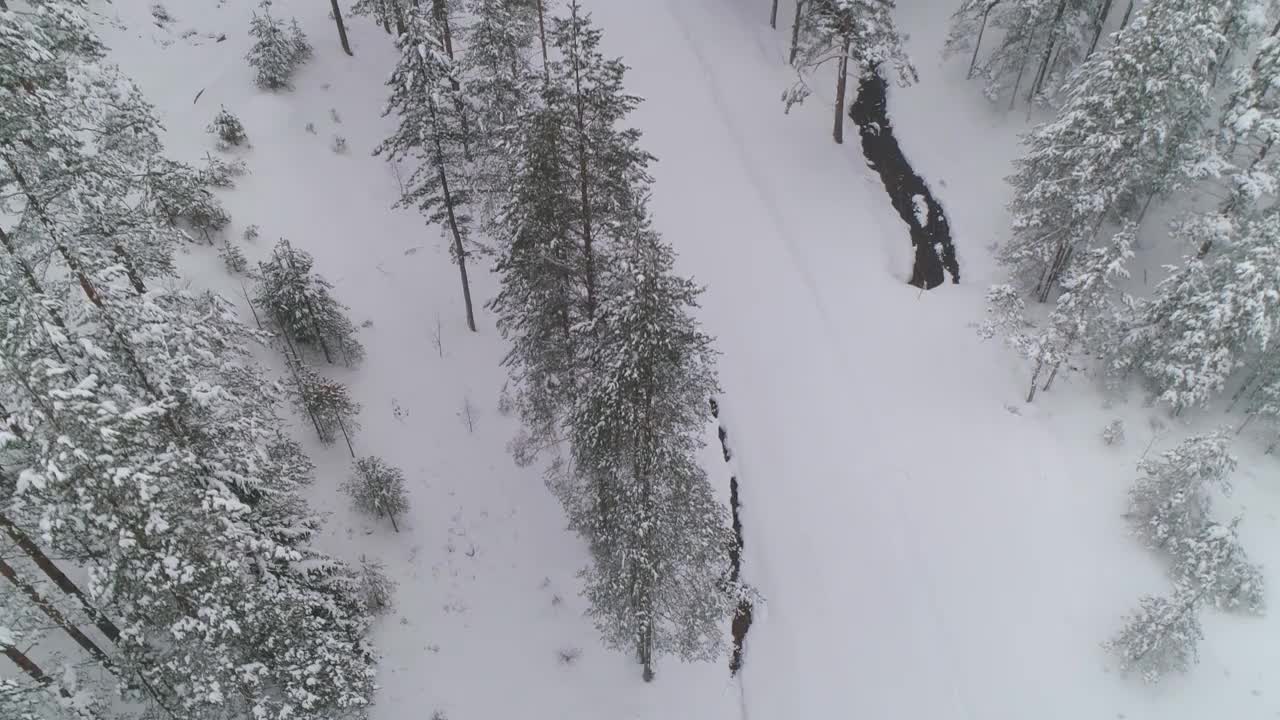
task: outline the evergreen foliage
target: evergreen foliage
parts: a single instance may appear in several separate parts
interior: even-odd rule
[[[436,23],[423,6],[412,10],[407,17],[405,30],[398,40],[401,57],[387,84],[391,87],[391,96],[384,110],[384,115],[394,114],[400,119],[397,128],[375,151],[375,155],[385,155],[389,163],[409,159],[414,165],[397,206],[419,209],[429,222],[445,227],[452,236],[451,255],[460,272],[468,326],[474,333],[475,327],[466,263],[472,219],[468,209],[472,200],[469,173],[471,161],[468,115],[452,59],[447,55]]]
[[[313,270],[314,260],[310,254],[294,248],[287,240],[281,239],[275,247],[270,260],[258,264],[259,285],[254,299],[273,326],[295,346],[319,348],[327,361],[332,363],[337,353],[348,366],[358,362],[364,357],[364,349],[356,337],[356,329],[345,313],[349,310],[332,295],[333,286]]]
[[[1196,591],[1181,586],[1171,598],[1144,596],[1139,600],[1139,606],[1126,620],[1126,624],[1118,634],[1103,646],[1119,657],[1121,670],[1138,672],[1148,682],[1156,682],[1170,672],[1185,672],[1198,661],[1198,644],[1204,637],[1198,614],[1200,602]]]
[[[248,138],[243,125],[240,120],[223,106],[208,127],[206,131],[217,136],[219,147],[225,149],[232,147],[237,147],[248,142]]]
[[[290,359],[291,375],[289,382],[289,394],[296,408],[311,420],[321,441],[326,444],[333,444],[341,434],[350,446],[351,436],[359,427],[356,419],[361,405],[352,399],[346,386],[339,382],[325,377],[301,361]]]
[[[297,68],[311,57],[312,49],[295,19],[287,25],[271,14],[271,0],[263,0],[259,5],[261,13],[255,12],[250,25],[250,35],[254,38],[254,42],[246,57],[250,65],[256,72],[256,83],[264,89],[277,90],[291,87],[292,77]]]
[[[1203,125],[1212,108],[1212,69],[1222,61],[1230,40],[1223,32],[1223,8],[1200,0],[1154,0],[1143,6],[1128,26],[1116,33],[1113,44],[1091,56],[1070,79],[1063,91],[1064,103],[1056,119],[1036,129],[1026,140],[1027,154],[1016,163],[1016,172],[1010,179],[1016,193],[1012,205],[1014,236],[1001,250],[1001,258],[1019,283],[1032,289],[1042,302],[1050,296],[1077,252],[1091,244],[1105,220],[1130,219],[1140,222],[1150,201],[1222,167],[1204,139]]]
[[[1223,609],[1240,610],[1260,614],[1265,606],[1265,586],[1260,568],[1249,560],[1239,540],[1237,530],[1240,518],[1236,518],[1230,524],[1206,523],[1196,536],[1180,538],[1174,550],[1173,578],[1180,585],[1199,588],[1204,599]]]
[[[1152,548],[1172,549],[1185,540],[1197,537],[1210,520],[1211,490],[1230,492],[1229,473],[1236,467],[1236,460],[1229,452],[1229,441],[1225,434],[1220,433],[1192,437],[1155,459],[1143,460],[1139,466],[1144,474],[1131,491],[1128,517],[1138,535],[1144,538]]]
[[[387,516],[398,531],[395,518],[408,510],[408,498],[403,471],[384,462],[380,457],[363,457],[355,461],[351,476],[342,486],[343,491],[349,495],[358,510],[378,516]]]

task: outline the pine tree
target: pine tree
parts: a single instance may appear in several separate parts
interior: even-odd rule
[[[364,358],[364,349],[356,337],[356,330],[346,314],[348,308],[340,303],[332,294],[333,287],[325,278],[313,272],[314,260],[310,254],[296,249],[284,238],[277,243],[269,261],[259,263],[258,272],[260,283],[254,300],[275,328],[293,345],[320,349],[328,362],[332,363],[335,353],[340,354],[348,367]]]
[[[559,426],[578,372],[578,326],[584,311],[580,298],[581,245],[575,242],[571,220],[576,206],[562,150],[568,143],[556,111],[543,107],[532,110],[520,119],[510,199],[499,218],[499,234],[505,247],[495,266],[501,278],[501,289],[490,305],[497,317],[497,328],[513,345],[504,360],[517,387],[516,405],[529,435],[516,448],[532,449],[546,446],[559,436]],[[525,453],[517,452],[517,460],[532,460]]]
[[[271,14],[271,0],[264,0],[258,5],[262,13],[254,12],[250,26],[250,34],[254,39],[254,43],[246,57],[251,67],[255,68],[257,85],[265,89],[276,90],[290,88],[292,77],[297,68],[310,57],[312,50],[305,36],[295,20],[291,20],[289,26]]]
[[[1199,588],[1204,599],[1223,609],[1238,609],[1257,614],[1262,613],[1265,603],[1265,586],[1260,568],[1249,560],[1239,540],[1237,529],[1241,518],[1237,518],[1228,524],[1206,523],[1197,535],[1180,539],[1175,547],[1173,576],[1180,585]]]
[[[1272,349],[1273,338],[1280,329],[1280,293],[1276,279],[1280,274],[1280,211],[1270,210],[1260,217],[1236,222],[1215,213],[1182,224],[1178,236],[1196,248],[1212,245],[1216,250],[1208,256],[1194,255],[1158,286],[1153,298],[1136,306],[1135,317],[1125,324],[1113,355],[1113,364],[1120,371],[1139,370],[1152,382],[1161,400],[1178,410],[1207,403],[1252,358],[1264,356]]]
[[[476,19],[466,32],[467,48],[458,68],[462,81],[462,91],[475,119],[474,165],[470,182],[484,211],[485,224],[490,225],[503,197],[508,193],[510,180],[514,173],[512,139],[518,132],[518,122],[527,112],[537,92],[533,90],[534,76],[529,56],[534,39],[536,19],[527,0],[470,0],[466,11]]]
[[[1144,474],[1130,491],[1130,508],[1127,516],[1138,534],[1153,548],[1172,549],[1188,538],[1195,538],[1208,523],[1211,500],[1209,493],[1215,489],[1226,493],[1230,490],[1229,473],[1236,467],[1236,460],[1229,452],[1229,441],[1224,433],[1192,437],[1154,460],[1143,460],[1139,466]]]
[[[228,149],[232,147],[237,147],[248,142],[248,138],[244,127],[240,120],[223,106],[207,128],[208,132],[217,136],[220,149]]]
[[[471,218],[467,210],[473,194],[466,181],[470,159],[466,146],[467,120],[452,60],[444,54],[443,42],[436,34],[436,26],[426,15],[425,9],[417,9],[409,15],[405,31],[398,40],[401,57],[387,84],[391,87],[391,95],[383,115],[395,113],[399,120],[397,130],[374,151],[394,163],[406,158],[416,164],[397,206],[418,208],[431,223],[446,224],[452,237],[451,254],[460,271],[467,324],[471,331],[476,331],[467,267],[467,242],[471,227]]]
[[[398,534],[397,516],[408,511],[408,499],[403,471],[384,462],[380,457],[362,457],[354,462],[352,475],[342,488],[350,497],[358,510],[380,516],[387,516]]]
[[[1212,69],[1221,58],[1227,40],[1222,33],[1222,11],[1216,4],[1193,0],[1153,0],[1142,8],[1131,24],[1116,34],[1114,43],[1085,62],[1063,90],[1064,103],[1057,119],[1036,129],[1025,141],[1028,151],[1010,180],[1016,193],[1012,205],[1014,236],[1001,251],[1001,260],[1010,267],[1018,281],[1032,288],[1042,302],[1051,295],[1074,253],[1091,242],[1107,218],[1131,218],[1140,223],[1150,202],[1208,171],[1209,150],[1202,138],[1202,124],[1211,111]]]
[[[384,614],[389,611],[393,605],[395,590],[398,584],[386,574],[384,565],[379,562],[362,557],[360,565],[360,595],[365,606],[372,614]]]
[[[95,41],[72,4],[38,2],[40,13],[0,13],[0,51],[6,78],[41,89],[21,95],[0,121],[3,193],[19,221],[0,230],[0,401],[4,437],[6,515],[19,530],[37,528],[50,553],[77,560],[87,571],[86,593],[98,606],[95,621],[114,647],[101,649],[120,683],[121,708],[191,718],[321,718],[365,706],[372,692],[372,658],[362,639],[366,624],[358,600],[347,592],[349,571],[308,547],[316,523],[297,494],[307,467],[281,436],[271,390],[247,361],[252,339],[219,298],[172,291],[172,245],[149,241],[172,237],[147,205],[129,207],[160,151],[149,109],[97,55]],[[135,129],[89,142],[96,129]],[[14,117],[23,136],[13,143],[9,121]],[[45,570],[68,598],[78,596]],[[49,272],[35,272],[37,258]]]
[[[352,399],[346,386],[339,382],[325,377],[296,359],[290,359],[291,371],[289,391],[296,408],[311,420],[321,441],[326,444],[335,443],[340,432],[354,458],[351,436],[358,427],[356,419],[361,405]]]
[[[791,63],[801,75],[796,84],[783,95],[787,108],[802,101],[809,93],[805,74],[832,61],[836,62],[836,79],[833,139],[838,143],[843,143],[843,125],[848,71],[850,62],[859,73],[876,72],[881,68],[891,67],[903,84],[915,82],[919,77],[907,56],[892,16],[896,3],[892,0],[809,0],[804,4],[798,50]]]
[[[590,613],[611,647],[635,649],[646,681],[653,678],[653,665],[659,654],[670,653],[686,660],[710,660],[722,650],[720,625],[731,612],[738,597],[725,581],[729,574],[728,549],[733,541],[725,509],[717,502],[696,457],[709,416],[706,401],[716,390],[711,343],[690,315],[700,291],[691,281],[673,275],[673,254],[641,216],[633,220],[610,275],[606,298],[594,323],[593,341],[589,353],[593,381],[583,387],[569,421],[575,469],[557,488],[574,528],[588,538],[594,561],[585,574]]]
[[[985,94],[993,101],[1008,96],[1011,109],[1024,88],[1027,94],[1022,98],[1028,103],[1041,96],[1052,96],[1071,71],[1091,53],[1111,4],[1105,0],[966,0],[953,17],[953,24],[946,46],[949,54],[968,50],[971,36],[975,35],[968,73],[971,78],[976,75],[986,80]],[[981,43],[989,28],[996,29],[997,45],[980,61]]]
[[[1204,637],[1198,615],[1200,603],[1197,590],[1180,586],[1171,598],[1144,596],[1140,599],[1138,608],[1128,617],[1125,627],[1104,646],[1119,657],[1121,670],[1138,672],[1148,682],[1154,683],[1170,672],[1185,672],[1198,661],[1198,644]]]

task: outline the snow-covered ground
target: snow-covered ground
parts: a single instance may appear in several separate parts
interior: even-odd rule
[[[391,126],[380,114],[395,53],[387,35],[365,18],[347,18],[355,57],[343,55],[324,1],[275,0],[277,14],[296,15],[317,50],[289,93],[259,92],[244,58],[252,0],[164,0],[174,22],[158,27],[143,0],[119,0],[99,8],[114,59],[140,84],[168,127],[169,154],[190,162],[215,149],[204,128],[222,104],[243,119],[253,147],[240,153],[252,173],[225,195],[236,237],[250,223],[262,228],[249,259],[260,259],[280,236],[311,253],[363,329],[368,361],[343,375],[364,406],[356,451],[381,456],[409,473],[412,507],[400,530],[352,513],[336,489],[349,463],[345,448],[310,448],[322,470],[312,503],[332,513],[326,549],[349,559],[376,555],[400,582],[396,606],[374,637],[382,655],[379,720],[533,718],[904,718],[1068,718],[1251,719],[1280,715],[1280,621],[1206,614],[1200,666],[1153,689],[1117,673],[1100,647],[1141,593],[1166,591],[1161,562],[1129,536],[1121,515],[1139,456],[1171,446],[1190,429],[1134,399],[1108,407],[1088,377],[1065,376],[1033,405],[1024,404],[1026,368],[996,343],[980,343],[970,324],[982,318],[985,286],[999,278],[988,247],[1005,236],[1005,177],[1026,118],[996,113],[939,53],[952,3],[900,0],[899,16],[920,74],[920,85],[891,91],[889,107],[901,146],[947,211],[965,280],[924,293],[908,286],[910,238],[854,143],[830,143],[830,91],[785,115],[777,97],[793,78],[785,63],[786,29],[769,30],[765,0],[583,0],[605,32],[605,51],[626,58],[628,90],[648,99],[632,117],[658,162],[653,207],[659,228],[680,253],[680,268],[708,286],[701,317],[721,349],[722,416],[734,446],[746,541],[744,576],[767,598],[750,631],[741,683],[729,680],[726,665],[660,663],[656,683],[645,686],[631,658],[603,649],[583,611],[575,573],[587,560],[535,468],[516,468],[505,448],[517,422],[498,413],[504,346],[486,312],[478,313],[479,334],[466,332],[457,278],[439,229],[391,206],[400,191],[394,171],[369,153]],[[1248,509],[1241,538],[1263,565],[1280,566],[1280,494],[1270,458],[1245,437],[1232,505]],[[193,283],[241,294],[210,248],[193,247],[185,265]],[[1125,420],[1128,442],[1108,448],[1099,433],[1115,417]],[[727,496],[728,472],[712,444],[705,461]],[[494,283],[479,267],[473,272],[478,298],[491,297]],[[1205,414],[1192,420],[1204,428],[1227,418]],[[335,134],[347,139],[345,155],[330,150]]]

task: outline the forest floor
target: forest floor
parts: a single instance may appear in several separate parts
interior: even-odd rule
[[[647,99],[631,118],[657,158],[653,204],[657,226],[679,253],[679,269],[707,286],[700,317],[721,351],[721,415],[735,454],[726,467],[712,426],[703,460],[727,503],[730,473],[738,477],[745,541],[743,576],[761,592],[739,677],[731,680],[726,664],[659,663],[655,683],[646,686],[632,657],[603,648],[584,610],[576,574],[588,559],[536,469],[516,467],[505,447],[519,426],[499,412],[505,348],[488,313],[478,312],[479,333],[466,332],[458,280],[440,229],[391,206],[400,192],[396,172],[370,153],[389,131],[383,82],[396,60],[390,38],[366,18],[347,18],[355,57],[343,55],[322,1],[275,0],[275,13],[296,16],[317,50],[289,93],[260,92],[244,59],[253,0],[162,0],[173,21],[161,23],[137,0],[97,6],[113,59],[139,83],[165,122],[170,155],[189,162],[216,151],[205,127],[222,104],[243,119],[253,147],[237,153],[251,172],[223,197],[233,217],[232,238],[254,223],[261,237],[244,248],[251,260],[263,259],[280,236],[311,253],[362,331],[369,359],[357,370],[335,370],[363,403],[355,449],[405,468],[413,507],[394,533],[389,524],[354,514],[337,491],[351,461],[345,448],[308,447],[321,469],[311,502],[331,515],[325,549],[345,558],[378,557],[400,583],[395,608],[374,633],[382,658],[376,720],[537,718],[655,720],[894,718],[1248,720],[1280,715],[1280,621],[1205,613],[1200,665],[1153,688],[1119,673],[1100,647],[1142,593],[1167,591],[1161,561],[1129,536],[1122,515],[1138,459],[1230,418],[1211,413],[1173,420],[1138,395],[1105,397],[1088,375],[1067,375],[1032,405],[1023,404],[1028,369],[999,344],[981,342],[971,326],[983,317],[985,288],[999,278],[990,249],[1007,231],[1005,175],[1028,123],[1021,111],[1003,115],[963,80],[963,63],[939,58],[951,3],[899,0],[899,17],[922,80],[914,88],[890,88],[889,107],[898,141],[947,213],[964,280],[925,292],[907,285],[912,255],[908,231],[854,142],[831,143],[831,94],[819,92],[786,116],[778,97],[794,78],[785,61],[786,29],[769,30],[765,0],[583,0],[604,32],[604,51],[625,57],[628,90]],[[1246,510],[1241,537],[1257,561],[1280,568],[1280,485],[1259,441],[1243,434],[1235,494],[1218,511]],[[191,282],[240,298],[240,279],[225,273],[213,247],[192,246],[183,263]],[[1106,447],[1099,433],[1114,418],[1127,426],[1128,443]],[[472,273],[479,302],[494,295],[495,282],[480,262]]]

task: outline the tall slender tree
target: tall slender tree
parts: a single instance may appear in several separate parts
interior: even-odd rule
[[[787,108],[803,101],[810,92],[805,75],[829,63],[834,63],[836,80],[833,138],[836,143],[843,143],[843,125],[846,112],[846,92],[850,63],[857,72],[868,72],[880,68],[891,68],[903,84],[916,82],[917,74],[902,45],[902,39],[893,20],[894,0],[808,0],[804,6],[804,14],[801,25],[799,50],[792,62],[799,74],[799,80],[783,95]]]
[[[444,225],[452,238],[451,255],[459,269],[468,328],[476,331],[469,279],[467,274],[468,242],[472,219],[468,207],[472,199],[472,191],[468,183],[470,159],[466,143],[468,133],[466,113],[453,63],[438,32],[436,23],[420,8],[410,14],[405,31],[398,40],[401,57],[388,83],[392,93],[383,114],[397,114],[398,128],[374,151],[389,161],[412,160],[415,166],[397,206],[417,208],[431,222]]]

